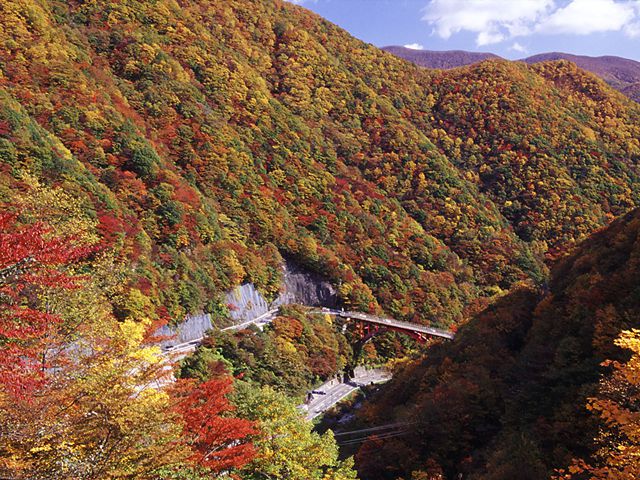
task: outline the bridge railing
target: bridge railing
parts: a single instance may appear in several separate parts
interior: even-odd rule
[[[405,330],[449,339],[453,339],[455,335],[453,332],[408,322],[396,320],[392,318],[378,316],[359,312],[330,309],[313,310],[312,313],[320,313],[363,321],[376,324]]]

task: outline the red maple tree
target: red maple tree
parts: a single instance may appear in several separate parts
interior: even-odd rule
[[[185,423],[184,429],[187,442],[194,450],[192,461],[210,469],[214,472],[220,472],[243,466],[253,459],[256,454],[255,446],[249,441],[251,436],[258,433],[253,422],[245,419],[237,418],[228,415],[233,409],[226,396],[232,389],[232,379],[228,377],[221,378],[217,377],[191,388],[179,404],[179,409],[183,416]]]
[[[74,288],[77,278],[64,272],[64,267],[89,254],[89,248],[78,246],[70,239],[61,239],[51,235],[51,230],[42,223],[20,225],[14,213],[0,213],[0,383],[6,391],[16,395],[25,396],[42,381],[47,366],[42,355],[42,342],[62,320],[59,316],[51,313],[38,301],[38,293],[44,287]]]

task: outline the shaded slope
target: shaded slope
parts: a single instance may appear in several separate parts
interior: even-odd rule
[[[482,52],[473,52],[458,50],[443,51],[427,50],[417,50],[399,46],[386,46],[381,49],[385,51],[423,67],[434,69],[449,69],[474,64],[489,59],[496,59],[501,58],[494,54]]]
[[[612,341],[621,330],[639,327],[640,303],[637,286],[640,280],[640,211],[636,210],[612,224],[609,228],[592,236],[553,268],[551,281],[546,291],[519,289],[503,298],[460,330],[454,342],[433,348],[428,358],[403,368],[377,403],[368,407],[369,418],[385,418],[390,421],[409,419],[418,423],[410,436],[382,441],[373,440],[363,446],[358,457],[366,479],[395,478],[414,470],[437,471],[441,467],[450,479],[461,473],[467,478],[504,480],[512,478],[547,479],[553,469],[568,465],[572,458],[586,457],[594,448],[596,425],[585,409],[587,398],[595,394],[603,359],[621,357]],[[395,455],[402,451],[406,453],[401,459]],[[378,454],[369,456],[373,448]]]

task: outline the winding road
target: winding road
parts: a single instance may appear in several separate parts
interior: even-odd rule
[[[316,388],[311,398],[306,404],[300,405],[299,409],[306,412],[306,418],[310,420],[315,418],[334,406],[362,386],[374,383],[382,383],[388,381],[391,377],[390,373],[384,370],[377,369],[373,370],[359,370],[351,381],[343,382],[335,378]],[[360,312],[348,311],[325,308],[317,309],[309,310],[309,313],[329,315],[366,323],[373,325],[376,329],[380,327],[403,332],[423,340],[425,336],[435,336],[453,340],[455,333],[448,331],[393,319]],[[172,361],[180,360],[195,350],[205,337],[204,336],[193,340],[167,348],[162,352]],[[240,330],[251,325],[269,323],[277,316],[279,309],[273,309],[251,320],[221,329],[221,331],[227,331]]]
[[[391,375],[388,371],[380,369],[365,370],[347,382],[340,382],[334,379],[316,388],[314,392],[324,392],[314,394],[310,402],[297,408],[306,412],[306,418],[310,420],[314,419],[334,406],[349,395],[365,385],[383,383],[391,379]]]
[[[203,336],[196,339],[169,347],[163,350],[163,354],[175,356],[176,359],[180,359],[192,352],[200,345],[205,337]],[[270,323],[277,315],[279,309],[273,309],[251,320],[224,328],[219,330],[223,331],[240,330],[253,324]]]

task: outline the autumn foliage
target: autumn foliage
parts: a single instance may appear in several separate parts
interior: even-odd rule
[[[598,394],[590,399],[587,408],[602,422],[599,434],[595,439],[598,449],[590,460],[581,459],[575,461],[568,467],[560,470],[554,480],[575,479],[604,480],[609,479],[632,480],[640,476],[640,414],[638,410],[640,402],[640,330],[634,329],[630,331],[623,331],[615,341],[616,345],[631,353],[631,358],[626,361],[607,361],[602,365],[613,369],[601,378]]]
[[[196,386],[191,385],[190,390],[180,401],[178,408],[184,419],[184,433],[186,437],[186,442],[195,450],[191,459],[200,465],[206,467],[215,473],[241,467],[250,461],[256,454],[256,450],[250,442],[251,436],[258,434],[253,422],[244,419],[234,418],[228,415],[233,410],[226,396],[232,391],[232,378],[213,378]]]
[[[167,380],[168,366],[156,347],[145,344],[148,329],[153,323],[144,313],[144,297],[129,292],[129,313],[137,316],[116,321],[107,294],[122,289],[113,275],[117,271],[108,252],[99,253],[86,244],[92,232],[78,230],[76,239],[59,237],[42,223],[20,224],[16,215],[2,214],[0,240],[1,291],[0,342],[0,473],[14,478],[85,479],[155,478],[194,465],[202,466],[208,474],[239,468],[254,457],[254,449],[248,436],[257,434],[249,421],[231,417],[227,395],[231,389],[231,379],[220,379],[170,392],[161,387]],[[77,226],[83,223],[67,216],[58,226],[62,232],[70,223]]]
[[[181,374],[186,377],[199,378],[211,378],[212,363],[225,361],[233,375],[255,385],[270,386],[293,397],[300,397],[315,386],[340,373],[348,365],[354,362],[352,349],[346,337],[339,332],[339,328],[325,317],[318,315],[308,318],[304,311],[298,307],[292,306],[282,308],[282,314],[262,330],[248,329],[238,331],[211,332],[191,358],[184,361],[182,365]],[[376,358],[380,364],[384,358]],[[393,353],[401,354],[402,349]]]
[[[4,2],[0,11],[2,76],[0,96],[0,183],[18,189],[25,173],[73,193],[98,222],[100,233],[130,264],[129,283],[143,286],[155,309],[174,321],[203,310],[224,318],[223,292],[249,280],[269,298],[276,296],[281,280],[280,263],[284,254],[333,281],[344,304],[364,310],[383,310],[397,318],[446,326],[458,323],[519,281],[543,282],[546,270],[542,259],[577,241],[638,203],[640,185],[633,166],[638,158],[638,108],[593,77],[564,62],[532,66],[495,61],[449,73],[422,70],[358,41],[307,11],[285,2],[213,1],[181,2],[106,1],[84,2],[50,0],[44,3]]]
[[[423,70],[350,37],[347,33],[290,2],[238,0],[7,0],[0,2],[0,203],[11,205],[0,213],[0,469],[8,477],[60,479],[203,478],[242,465],[245,475],[302,478],[353,478],[352,464],[340,462],[332,436],[314,436],[292,406],[267,405],[253,421],[275,432],[271,439],[229,410],[220,361],[253,386],[273,386],[245,398],[247,404],[300,392],[340,370],[354,355],[332,326],[283,314],[270,331],[217,334],[185,365],[203,385],[174,395],[162,386],[170,368],[149,339],[158,323],[180,321],[188,314],[209,312],[216,323],[229,320],[224,294],[245,281],[254,284],[269,301],[280,293],[283,256],[331,280],[344,307],[387,314],[399,319],[448,327],[459,324],[458,343],[433,349],[425,360],[401,364],[397,379],[380,402],[363,411],[366,418],[410,418],[417,426],[406,439],[381,439],[367,445],[388,468],[369,465],[374,477],[448,475],[542,476],[594,452],[599,420],[585,409],[590,395],[596,395],[602,360],[623,360],[612,341],[637,318],[636,213],[581,246],[556,266],[550,282],[545,259],[561,258],[569,249],[640,204],[640,107],[568,61],[531,65],[496,60],[448,72]],[[389,337],[363,347],[363,357],[372,362],[404,350],[399,340]],[[311,448],[290,459],[286,454],[298,438]],[[290,420],[283,434],[277,419],[280,413]],[[407,453],[399,466],[390,461],[402,450]]]
[[[51,230],[41,223],[29,225],[19,225],[15,214],[0,212],[0,381],[6,390],[22,396],[31,395],[34,384],[41,380],[44,372],[49,366],[44,350],[51,345],[57,326],[63,321],[60,316],[50,312],[39,300],[38,296],[43,288],[71,289],[77,287],[73,274],[66,273],[64,269],[88,254],[89,248],[75,245],[73,240],[51,237]]]

